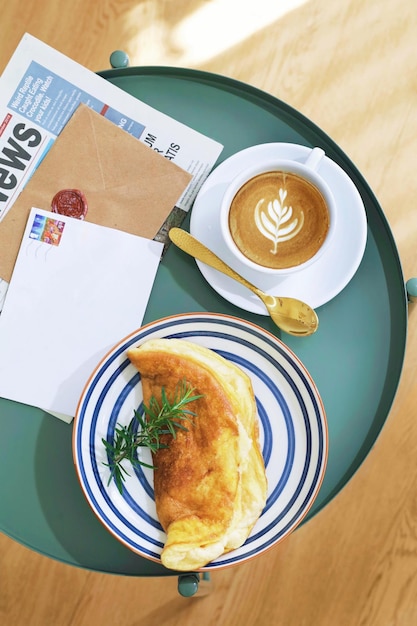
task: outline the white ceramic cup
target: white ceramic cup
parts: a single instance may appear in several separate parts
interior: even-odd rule
[[[239,262],[252,269],[264,274],[287,275],[301,270],[313,264],[330,246],[335,229],[337,217],[335,199],[328,185],[320,174],[320,169],[325,153],[321,148],[315,147],[310,152],[304,162],[278,158],[270,158],[254,163],[236,176],[229,184],[223,197],[220,212],[220,230],[225,243],[228,249]],[[229,228],[229,213],[232,202],[237,192],[247,181],[260,174],[271,171],[288,172],[305,179],[318,189],[326,202],[329,216],[329,228],[323,243],[315,254],[305,262],[290,267],[278,269],[264,266],[253,261],[243,254],[234,241]]]

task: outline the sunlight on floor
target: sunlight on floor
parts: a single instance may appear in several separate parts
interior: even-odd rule
[[[309,0],[258,0],[247,2],[243,0],[213,0],[198,9],[188,17],[184,19],[173,33],[172,40],[176,47],[183,50],[182,64],[193,64],[205,62],[246,39],[263,28],[274,22],[289,12],[305,4]]]
[[[172,29],[165,23],[163,5],[154,4],[151,0],[143,4],[139,3],[129,14],[129,25],[131,31],[134,24],[141,24],[140,32],[130,37],[129,48],[139,65],[156,64],[195,67],[214,58],[272,24],[287,14],[307,3],[309,0],[209,0],[202,3],[193,11],[189,12],[181,19],[181,3],[178,3],[178,24]]]

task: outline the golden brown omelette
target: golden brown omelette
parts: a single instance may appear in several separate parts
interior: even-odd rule
[[[258,440],[258,422],[254,394],[250,378],[241,369],[212,350],[182,339],[152,339],[137,347],[128,350],[128,357],[141,374],[144,402],[147,406],[152,395],[160,402],[162,387],[169,398],[174,393],[180,381],[185,380],[194,389],[193,394],[202,396],[186,407],[196,414],[192,424],[185,423],[187,430],[178,430],[174,439],[171,435],[163,435],[163,441],[169,447],[159,449],[153,454],[155,503],[158,517],[167,537],[161,556],[162,563],[168,568],[182,571],[199,569],[226,552],[235,549],[244,543],[265,505],[267,488],[264,464]]]

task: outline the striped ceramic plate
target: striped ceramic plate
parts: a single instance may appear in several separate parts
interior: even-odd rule
[[[105,464],[108,458],[101,438],[111,439],[117,424],[127,425],[141,404],[142,398],[140,376],[126,356],[126,349],[152,338],[183,338],[212,349],[239,366],[250,375],[254,387],[260,424],[260,437],[268,481],[268,494],[266,506],[245,544],[240,548],[217,559],[203,569],[213,569],[240,563],[266,550],[284,538],[298,526],[315,500],[324,475],[328,449],[327,425],[322,402],[313,380],[297,357],[276,337],[254,324],[229,316],[205,313],[179,315],[152,322],[126,337],[108,353],[92,374],[81,396],[75,419],[73,447],[75,465],[83,491],[94,512],[109,531],[128,548],[149,559],[159,561],[165,537],[155,511],[152,470],[126,468],[129,472],[122,495],[112,482],[108,485],[109,471]],[[142,452],[144,461],[151,462],[149,451]]]

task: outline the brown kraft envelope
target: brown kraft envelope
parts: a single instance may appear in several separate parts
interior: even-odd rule
[[[137,139],[85,105],[81,103],[21,193],[0,224],[0,277],[9,282],[10,280],[31,206],[51,211],[51,201],[57,192],[64,189],[80,189],[86,198],[89,209],[84,220],[153,239],[186,188],[192,177],[189,173],[143,144]]]

